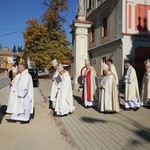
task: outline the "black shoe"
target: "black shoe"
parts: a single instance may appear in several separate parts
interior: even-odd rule
[[[7,119],[6,118],[7,122],[12,123],[16,123],[16,120]]]
[[[109,113],[107,112],[103,112],[104,115],[105,113],[105,115]]]
[[[57,116],[57,114],[54,110],[53,112],[53,116]]]
[[[68,115],[69,114],[64,114],[66,115],[58,115],[58,117],[64,117]]]
[[[135,107],[131,109],[133,109],[133,111],[135,111],[139,110],[140,107]]]
[[[30,122],[28,121],[21,121],[20,124],[28,124]]]
[[[131,108],[125,108],[126,111],[131,111]]]
[[[90,106],[85,106],[86,109],[91,108]]]

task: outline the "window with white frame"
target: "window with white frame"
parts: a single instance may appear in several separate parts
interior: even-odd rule
[[[91,10],[92,0],[87,0],[87,11]]]

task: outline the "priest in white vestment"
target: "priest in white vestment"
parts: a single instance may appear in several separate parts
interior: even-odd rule
[[[56,95],[58,91],[58,87],[61,81],[61,76],[58,71],[58,65],[59,65],[56,59],[55,58],[52,62],[52,65],[55,70],[55,72],[52,78],[52,80],[51,93],[50,100],[52,104],[52,108],[55,109],[56,101],[56,96],[58,95]]]
[[[33,83],[31,75],[29,74],[27,69],[26,68],[24,64],[19,64],[18,68],[20,73],[19,75],[19,79],[17,85],[17,95],[19,100],[21,101],[24,111],[23,113],[15,114],[14,113],[11,117],[11,120],[22,121],[22,123],[28,123],[30,119],[30,114],[33,114],[34,97],[33,88]]]
[[[12,80],[10,82],[10,87],[9,98],[7,108],[6,113],[14,114],[23,113],[24,111],[22,105],[22,103],[18,100],[17,93],[17,85],[19,78],[17,66],[15,69],[15,66],[12,70]]]
[[[125,106],[126,110],[130,110],[133,109],[135,111],[139,109],[140,107],[140,100],[139,89],[138,84],[137,77],[135,69],[131,66],[131,62],[130,60],[126,60],[125,63],[125,67],[127,67],[127,71],[125,77],[124,76],[125,80]]]
[[[118,86],[119,83],[118,76],[116,69],[116,68],[113,63],[113,60],[112,59],[108,59],[106,62],[106,63],[109,67],[110,73],[111,71],[114,75]]]
[[[75,107],[73,105],[73,95],[72,88],[71,79],[69,73],[65,70],[64,69],[61,64],[60,64],[58,68],[58,70],[62,77],[62,82],[60,82],[58,89],[59,90],[57,94],[57,98],[56,102],[55,111],[57,116],[63,116],[73,112],[75,109]]]
[[[141,105],[144,106],[150,106],[150,60],[149,59],[145,61],[145,65],[146,71],[143,77],[142,85],[141,96]]]
[[[120,110],[120,107],[118,93],[117,82],[113,73],[111,71],[110,73],[109,67],[108,65],[104,63],[102,67],[103,69],[104,74],[104,78],[102,79],[100,87],[101,91],[100,102],[100,112],[111,112],[109,113],[114,112],[112,113],[117,112],[121,111]]]
[[[90,62],[88,61],[86,61],[86,69],[84,77],[84,85],[83,96],[85,109],[86,108],[93,106],[96,106],[98,102],[99,96],[98,80],[97,77],[95,69],[92,67]]]

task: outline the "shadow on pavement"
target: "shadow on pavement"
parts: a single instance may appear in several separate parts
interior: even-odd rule
[[[125,107],[125,105],[120,103],[120,109],[125,110],[126,110]]]
[[[150,109],[150,106],[143,106],[143,108],[148,109]]]
[[[2,121],[5,115],[5,114],[7,107],[6,105],[2,105],[1,107],[0,105],[0,125]]]
[[[81,99],[81,97],[73,95],[73,97],[77,102],[79,104],[84,107],[84,100]]]
[[[106,123],[108,121],[99,119],[96,118],[86,117],[81,117],[81,121],[82,120],[88,123],[93,123],[97,122]]]
[[[121,114],[124,118],[130,125],[134,126],[134,128],[138,128],[136,130],[132,130],[127,126],[123,125],[125,124],[119,123],[119,124],[127,130],[134,132],[134,133],[142,139],[148,142],[150,142],[150,128],[146,127],[142,124],[129,117],[124,115],[125,114]],[[131,143],[136,145],[141,144],[141,141],[140,140],[136,140],[134,139],[130,141]]]
[[[139,130],[135,131],[135,132],[138,136],[142,138],[148,142],[150,142],[150,134],[149,130],[150,132],[150,128],[144,128],[141,126],[140,125]]]
[[[33,109],[33,114],[31,114],[30,118],[33,119],[35,118],[35,106]]]
[[[41,79],[48,79],[49,77],[49,75],[47,74],[43,74],[45,75],[38,75],[38,78]]]

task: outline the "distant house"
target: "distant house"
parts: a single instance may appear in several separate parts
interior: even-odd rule
[[[141,81],[143,74],[145,70],[144,65],[144,61],[148,58],[150,58],[150,0],[91,0],[83,0],[84,6],[80,8],[82,8],[85,15],[85,20],[92,22],[91,27],[88,28],[88,47],[87,51],[91,60],[93,67],[97,70],[98,76],[102,76],[102,70],[101,66],[103,62],[110,58],[114,61],[114,65],[116,66],[120,80],[124,74],[124,59],[131,59],[135,68],[136,69],[139,81]],[[75,26],[72,28],[73,46],[73,53],[77,53],[76,50],[79,44],[82,46],[84,41],[82,41],[83,37],[77,44],[77,30],[79,34],[83,34],[82,28],[80,31],[76,26],[76,18],[73,24]],[[79,59],[80,55],[74,57],[74,60]],[[84,20],[82,27],[84,30]]]
[[[14,61],[15,62],[19,63],[24,62],[23,53],[19,52],[15,53],[14,52],[10,52],[8,48],[2,48],[2,50],[0,50],[0,68],[5,69],[11,69],[13,65]]]

